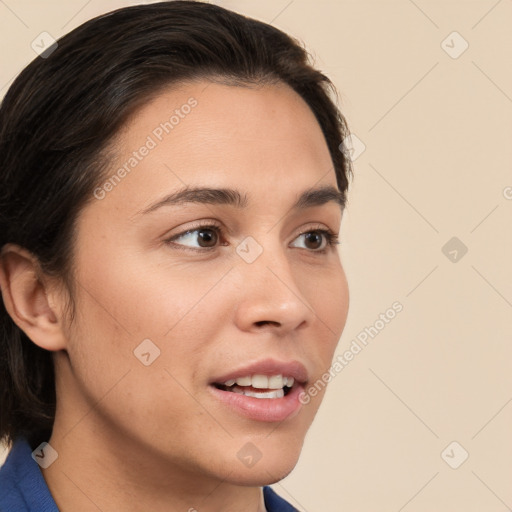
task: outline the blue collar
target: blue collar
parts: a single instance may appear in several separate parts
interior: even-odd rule
[[[37,463],[32,457],[32,450],[27,440],[22,437],[15,441],[4,464],[0,469],[0,512],[59,512],[56,504],[45,481]],[[297,510],[273,491],[268,485],[263,488],[265,505],[268,512],[293,512]]]
[[[5,512],[59,512],[56,504],[52,497],[37,463],[32,457],[32,450],[26,438],[19,438],[14,443],[4,464],[0,470],[0,511]]]

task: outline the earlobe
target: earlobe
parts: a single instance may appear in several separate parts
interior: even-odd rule
[[[62,308],[58,308],[52,296],[52,290],[49,285],[49,279],[44,279],[37,259],[28,251],[18,246],[6,243],[0,255],[0,287],[5,307],[8,313],[19,328],[37,345],[44,349],[52,351],[66,349],[66,342],[59,313]]]

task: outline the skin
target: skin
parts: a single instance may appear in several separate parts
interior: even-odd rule
[[[347,317],[349,302],[348,287],[337,246],[328,246],[322,255],[300,233],[322,228],[338,233],[343,212],[335,201],[298,211],[289,210],[300,193],[309,187],[337,184],[328,149],[314,114],[296,93],[284,84],[245,88],[196,81],[164,92],[142,108],[118,134],[111,176],[168,116],[193,96],[199,103],[152,151],[101,200],[92,198],[77,217],[77,238],[73,253],[76,317],[72,322],[66,314],[67,291],[61,282],[44,275],[31,255],[14,245],[4,248],[0,281],[8,312],[36,344],[54,353],[58,405],[54,429],[49,442],[60,457],[42,473],[61,511],[83,510],[222,511],[264,511],[261,487],[284,478],[297,463],[305,435],[325,394],[323,390],[295,414],[278,424],[247,419],[213,398],[208,386],[212,378],[267,357],[281,361],[298,360],[307,368],[311,385],[328,369]],[[236,188],[249,198],[245,210],[228,205],[190,203],[160,208],[146,215],[139,212],[184,185]],[[196,235],[175,239],[176,247],[164,241],[204,220],[216,221],[222,227],[213,251],[201,249],[201,238]],[[146,367],[134,355],[133,350],[148,337],[160,349],[160,356]],[[249,235],[261,245],[263,253],[249,265],[234,250]],[[247,442],[254,443],[263,457],[250,469],[237,458],[237,453]]]

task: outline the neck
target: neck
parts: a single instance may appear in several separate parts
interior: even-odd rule
[[[94,412],[86,416],[74,429],[64,428],[57,415],[52,435],[49,443],[58,453],[58,458],[49,468],[41,470],[60,512],[109,510],[167,512],[180,511],[197,512],[234,512],[242,510],[250,512],[266,512],[261,487],[251,487],[232,484],[228,480],[230,471],[223,478],[202,473],[198,468],[187,468],[186,461],[171,461],[117,432],[113,434],[94,424]]]

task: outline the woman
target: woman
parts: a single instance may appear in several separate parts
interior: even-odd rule
[[[332,83],[308,63],[307,53],[297,42],[275,28],[214,5],[191,1],[175,1],[120,9],[87,22],[65,36],[26,67],[7,92],[0,110],[0,219],[1,353],[0,437],[13,446],[0,475],[0,510],[286,511],[295,509],[268,487],[288,475],[297,462],[305,435],[323,398],[325,384],[309,395],[328,368],[348,316],[348,287],[336,245],[351,171],[350,162],[338,148],[348,132],[345,120],[329,96]]]

